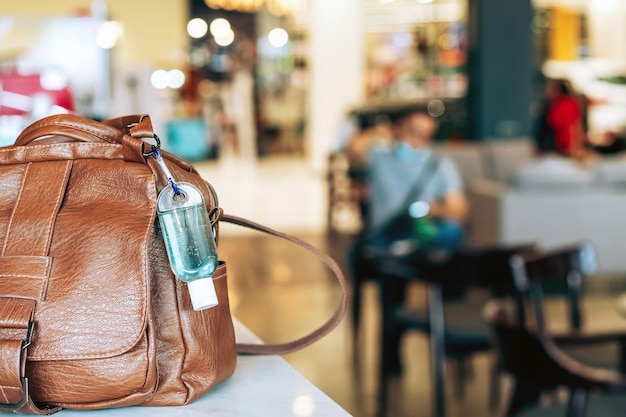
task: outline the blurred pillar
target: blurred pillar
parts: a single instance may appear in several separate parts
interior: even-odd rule
[[[470,118],[470,138],[477,140],[494,137],[499,138],[528,136],[532,134],[531,106],[535,66],[533,53],[531,25],[533,14],[531,0],[469,0],[469,85],[468,110]]]
[[[363,95],[363,51],[364,37],[362,29],[362,11],[361,0],[309,0],[310,65],[311,77],[308,125],[309,156],[314,169],[324,170],[328,152],[336,146],[340,126],[347,111],[361,102]]]
[[[587,6],[587,12],[589,32],[589,38],[590,54],[592,58],[599,58],[621,60],[626,60],[626,0],[605,0],[599,1],[588,1]]]

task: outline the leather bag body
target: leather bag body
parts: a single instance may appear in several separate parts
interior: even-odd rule
[[[235,336],[229,308],[225,264],[221,263],[214,276],[219,306],[194,312],[185,284],[176,279],[171,271],[163,241],[156,220],[156,197],[166,183],[156,172],[153,162],[142,155],[151,148],[143,140],[153,136],[149,118],[145,116],[132,116],[100,123],[74,116],[63,115],[44,119],[27,128],[12,147],[0,148],[0,387],[2,409],[25,413],[48,414],[61,408],[92,409],[139,405],[181,405],[189,403],[232,374],[236,364]],[[203,192],[208,210],[216,206],[215,193],[187,162],[165,154],[172,173],[178,180],[192,183]]]
[[[192,183],[202,192],[217,234],[220,220],[260,231],[298,244],[327,264],[339,281],[343,297],[334,314],[318,328],[295,340],[277,345],[236,344],[228,300],[226,264],[221,261],[213,277],[219,302],[217,307],[194,312],[186,285],[173,276],[156,216],[157,195],[168,184],[154,158],[150,157],[151,144],[145,141],[155,137],[148,115],[136,115],[98,122],[69,114],[45,118],[27,127],[12,146],[0,148],[0,410],[29,414],[50,414],[63,408],[88,410],[136,405],[169,406],[189,404],[235,371],[237,354],[284,354],[303,348],[325,336],[341,321],[347,306],[347,284],[339,267],[331,258],[299,239],[234,216],[222,215],[215,191],[188,162],[162,151],[165,162],[176,180]]]

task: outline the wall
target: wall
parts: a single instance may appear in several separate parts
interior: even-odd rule
[[[182,65],[186,55],[188,40],[186,32],[187,12],[187,2],[183,0],[170,0],[157,2],[149,0],[107,0],[110,19],[118,21],[123,24],[125,31],[125,38],[114,51],[114,64],[122,66],[143,65],[170,67]],[[79,12],[89,12],[91,5],[91,1],[85,0],[1,0],[0,5],[0,16],[23,15],[54,16],[75,15]],[[149,10],[150,19],[143,18]]]
[[[589,23],[590,53],[592,58],[612,59],[626,61],[626,0],[599,0],[588,2],[587,14]]]

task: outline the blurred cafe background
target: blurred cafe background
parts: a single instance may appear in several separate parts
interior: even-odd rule
[[[470,208],[466,237],[471,244],[499,246],[531,244],[546,250],[589,241],[597,257],[594,285],[584,287],[595,294],[594,320],[616,331],[626,329],[626,307],[616,308],[618,297],[626,292],[626,47],[626,0],[54,0],[1,0],[0,5],[0,146],[10,146],[24,127],[49,114],[74,113],[98,120],[134,113],[149,113],[165,149],[192,162],[217,191],[223,210],[307,239],[331,253],[343,268],[360,304],[331,336],[304,351],[285,356],[290,363],[354,416],[442,416],[432,372],[435,366],[428,332],[409,335],[403,342],[404,371],[390,377],[379,371],[384,303],[378,279],[360,279],[349,265],[349,254],[365,223],[347,150],[353,138],[388,124],[398,112],[418,108],[438,121],[433,148],[451,157],[460,172]],[[331,312],[338,293],[323,267],[286,245],[224,226],[219,249],[231,262],[232,313],[266,341],[284,340],[318,324]],[[443,401],[448,416],[504,415],[516,376],[503,371],[494,398],[491,361],[498,350],[492,345],[475,360],[446,361]],[[581,107],[581,147],[568,155],[543,152],[538,138],[549,80],[563,80]],[[424,307],[430,282],[409,287],[408,301]],[[380,396],[384,380],[391,384],[388,394]]]

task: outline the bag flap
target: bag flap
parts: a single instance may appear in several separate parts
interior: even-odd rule
[[[52,264],[48,280],[45,300],[37,302],[33,341],[29,351],[29,361],[102,358],[114,356],[132,349],[145,335],[150,296],[148,240],[155,222],[156,210],[156,192],[153,174],[146,165],[128,163],[121,160],[75,160],[63,201],[55,220],[49,252]],[[5,195],[0,195],[0,204],[12,205],[10,195],[16,192],[10,186]],[[0,213],[9,209],[0,207]]]

